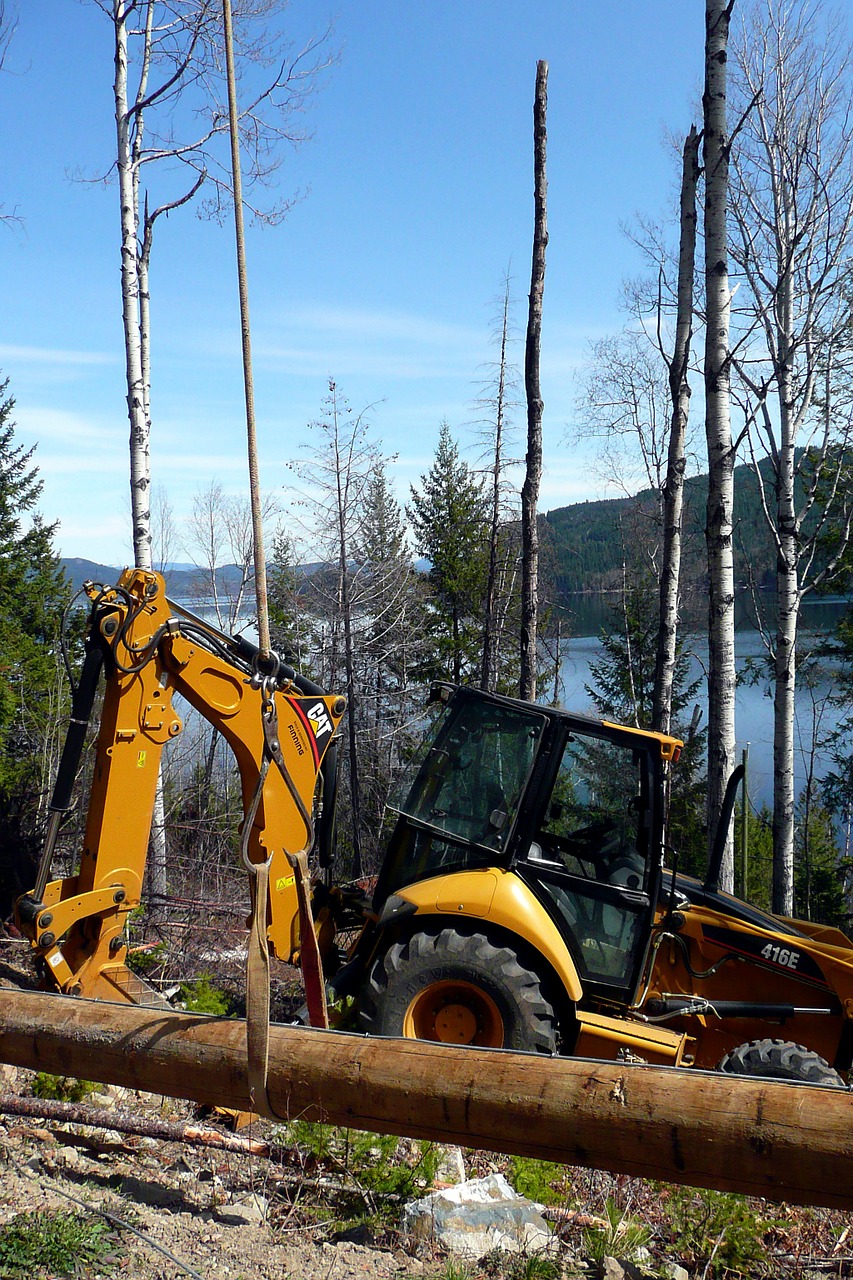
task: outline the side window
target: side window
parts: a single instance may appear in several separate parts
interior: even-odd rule
[[[630,992],[638,979],[648,933],[647,921],[652,908],[647,895],[647,833],[644,815],[649,799],[649,757],[645,751],[590,737],[570,739],[566,744],[548,806],[527,856],[529,874],[533,874],[538,893],[545,896],[570,943],[582,980],[612,991]]]
[[[635,889],[641,888],[645,880],[645,860],[640,819],[644,801],[644,754],[613,743],[586,738],[569,740],[565,748],[550,800],[537,836],[542,858],[562,865],[570,874]]]

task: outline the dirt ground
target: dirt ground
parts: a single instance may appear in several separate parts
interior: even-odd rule
[[[141,1137],[126,1137],[111,1130],[0,1116],[0,1225],[24,1211],[77,1211],[91,1215],[106,1210],[115,1226],[121,1256],[111,1274],[132,1276],[136,1280],[159,1280],[187,1274],[218,1280],[359,1280],[364,1277],[433,1276],[445,1270],[437,1258],[415,1256],[399,1247],[380,1249],[351,1240],[323,1241],[328,1228],[320,1217],[312,1226],[305,1223],[293,1171],[277,1169],[266,1159]],[[177,1103],[110,1090],[99,1097],[107,1126],[111,1106],[147,1108],[162,1118],[189,1118],[190,1110]],[[30,1074],[0,1067],[4,1092],[26,1091]]]

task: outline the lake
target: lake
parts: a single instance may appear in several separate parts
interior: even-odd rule
[[[772,690],[766,680],[754,684],[740,683],[736,694],[736,725],[738,761],[743,747],[749,747],[748,778],[750,796],[755,806],[772,805],[773,777],[773,713]],[[588,633],[574,635],[562,645],[561,673],[563,705],[574,711],[595,714],[586,686],[592,682],[590,668],[603,654],[598,632],[612,619],[612,602],[591,596],[574,615],[572,625]],[[798,796],[806,777],[806,756],[811,748],[815,720],[823,739],[837,727],[845,712],[827,701],[833,687],[833,664],[829,659],[823,663],[815,688],[810,689],[798,683],[795,706],[796,728],[795,788]],[[843,599],[806,602],[801,652],[815,633],[830,633],[850,601]],[[764,658],[763,644],[745,609],[741,611],[735,641],[736,664],[739,675],[745,671],[749,660]],[[697,700],[703,711],[703,726],[707,724],[707,694],[705,680],[707,645],[701,636],[687,637],[687,649],[692,650],[689,679],[701,679]],[[824,776],[830,765],[825,752],[817,752],[817,776]]]

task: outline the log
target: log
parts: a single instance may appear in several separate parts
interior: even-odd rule
[[[270,1035],[269,1099],[282,1120],[298,1118],[461,1145],[792,1202],[853,1209],[853,1142],[848,1092],[673,1068],[528,1055],[273,1025]],[[245,1022],[6,989],[1,992],[0,1062],[245,1110],[249,1108]]]

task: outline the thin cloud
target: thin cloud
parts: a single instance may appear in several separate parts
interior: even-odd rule
[[[116,357],[112,354],[63,349],[41,348],[37,347],[0,344],[0,362],[15,363],[26,363],[44,365],[77,366],[107,365],[116,363]]]

